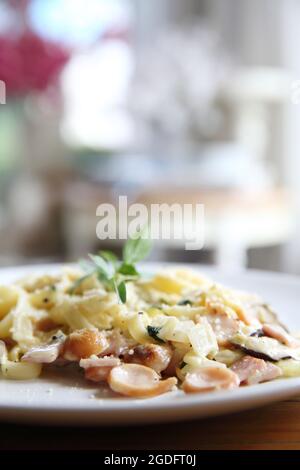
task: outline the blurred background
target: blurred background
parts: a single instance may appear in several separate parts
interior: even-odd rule
[[[0,104],[0,266],[47,261],[73,260],[101,246],[96,237],[96,207],[103,202],[115,202],[120,194],[129,196],[130,201],[200,203],[205,204],[205,250],[184,252],[184,240],[165,240],[156,244],[152,259],[213,263],[227,267],[250,267],[300,273],[300,159],[299,154],[300,116],[300,69],[299,42],[300,2],[295,0],[72,0],[0,0],[0,79],[6,83],[6,104]],[[117,240],[109,248],[121,249]]]

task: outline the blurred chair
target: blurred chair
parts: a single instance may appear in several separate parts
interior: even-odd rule
[[[168,203],[193,204],[200,203],[205,205],[205,250],[212,250],[214,263],[223,268],[231,269],[247,267],[247,254],[249,249],[270,247],[283,244],[289,240],[293,227],[293,211],[289,195],[285,190],[278,188],[270,190],[251,191],[231,190],[190,190],[186,189],[176,190],[170,186],[166,188],[153,187],[140,193],[134,202],[143,203],[149,208],[151,204]],[[84,256],[89,251],[108,244],[114,249],[120,250],[122,242],[117,240],[98,241],[96,235],[96,228],[97,222],[96,209],[99,204],[105,202],[117,203],[113,194],[106,189],[97,185],[93,186],[87,183],[77,183],[71,185],[66,192],[65,205],[64,230],[69,258],[75,259],[79,256]],[[185,248],[185,240],[172,239],[161,240],[156,244],[161,261],[166,261],[170,250],[175,252],[179,250],[183,252]],[[194,252],[192,261],[197,262],[201,260],[201,253]],[[203,231],[203,226],[198,228]],[[173,226],[175,232],[177,227]]]

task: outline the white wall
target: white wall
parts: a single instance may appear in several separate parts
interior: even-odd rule
[[[294,104],[287,102],[285,110],[285,115],[284,124],[282,129],[283,137],[283,151],[282,160],[284,172],[284,179],[294,193],[296,209],[296,230],[293,239],[284,250],[284,256],[283,261],[285,270],[299,274],[300,272],[300,104]],[[300,52],[299,48],[300,42],[300,4],[299,0],[285,0],[281,2],[281,15],[280,34],[281,38],[280,63],[291,70],[292,79],[300,80]]]
[[[184,20],[187,16],[203,14],[220,33],[225,46],[230,50],[236,63],[249,66],[256,65],[284,67],[291,72],[291,79],[295,78],[300,80],[300,0],[148,0],[135,0],[137,11],[141,21],[138,33],[141,39],[148,40],[159,30],[172,21]],[[294,105],[287,99],[286,105],[279,110],[274,109],[272,128],[272,142],[269,158],[274,164],[277,171],[278,181],[287,185],[293,191],[297,212],[295,220],[296,224],[296,230],[292,241],[284,248],[282,269],[289,272],[300,273],[300,105]]]
[[[213,24],[221,33],[225,42],[233,53],[238,63],[245,65],[266,65],[284,67],[291,75],[291,84],[293,79],[300,79],[300,0],[205,0],[207,13]],[[269,158],[273,163],[277,171],[279,181],[284,184],[292,191],[295,207],[295,232],[292,240],[282,249],[281,268],[284,271],[300,274],[300,102],[298,105],[292,104],[289,96],[285,105],[280,110],[276,110],[273,116],[272,141]]]

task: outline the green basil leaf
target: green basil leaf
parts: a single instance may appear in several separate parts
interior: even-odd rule
[[[117,287],[119,297],[122,303],[125,304],[126,302],[127,296],[126,285],[124,281],[122,281]]]
[[[96,255],[89,254],[90,259],[92,260],[95,265],[100,276],[101,278],[103,275],[103,278],[109,280],[113,278],[114,276],[114,268],[112,264],[108,262],[100,256]]]
[[[146,257],[147,257],[151,250],[152,245],[152,241],[149,237],[149,231],[147,226],[146,226],[132,238],[129,238],[125,244],[123,251],[123,259],[125,264],[131,265],[141,261]]]
[[[84,271],[86,273],[90,273],[95,271],[95,266],[93,262],[92,264],[92,261],[84,259],[80,259],[78,263],[82,271]]]
[[[100,270],[96,270],[96,274],[97,278],[100,282],[104,284],[108,287],[109,287],[108,283],[112,280],[107,278],[106,274],[105,274],[101,271]]]
[[[119,268],[117,272],[126,276],[138,276],[139,274],[134,265],[128,264],[123,263]]]
[[[115,290],[116,292],[116,286],[115,279],[113,278],[109,280],[104,281],[106,280],[103,281],[106,286],[108,290],[113,291]]]
[[[81,284],[93,274],[93,272],[91,273],[89,273],[77,279],[70,288],[68,292],[68,293],[72,295]]]
[[[116,255],[112,252],[108,250],[102,250],[98,252],[99,256],[103,258],[107,261],[115,265],[118,263],[118,259]]]

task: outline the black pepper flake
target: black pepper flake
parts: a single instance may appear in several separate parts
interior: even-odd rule
[[[192,306],[192,302],[191,301],[187,299],[182,299],[184,300],[179,301],[177,305],[180,306],[188,306],[186,305]]]

